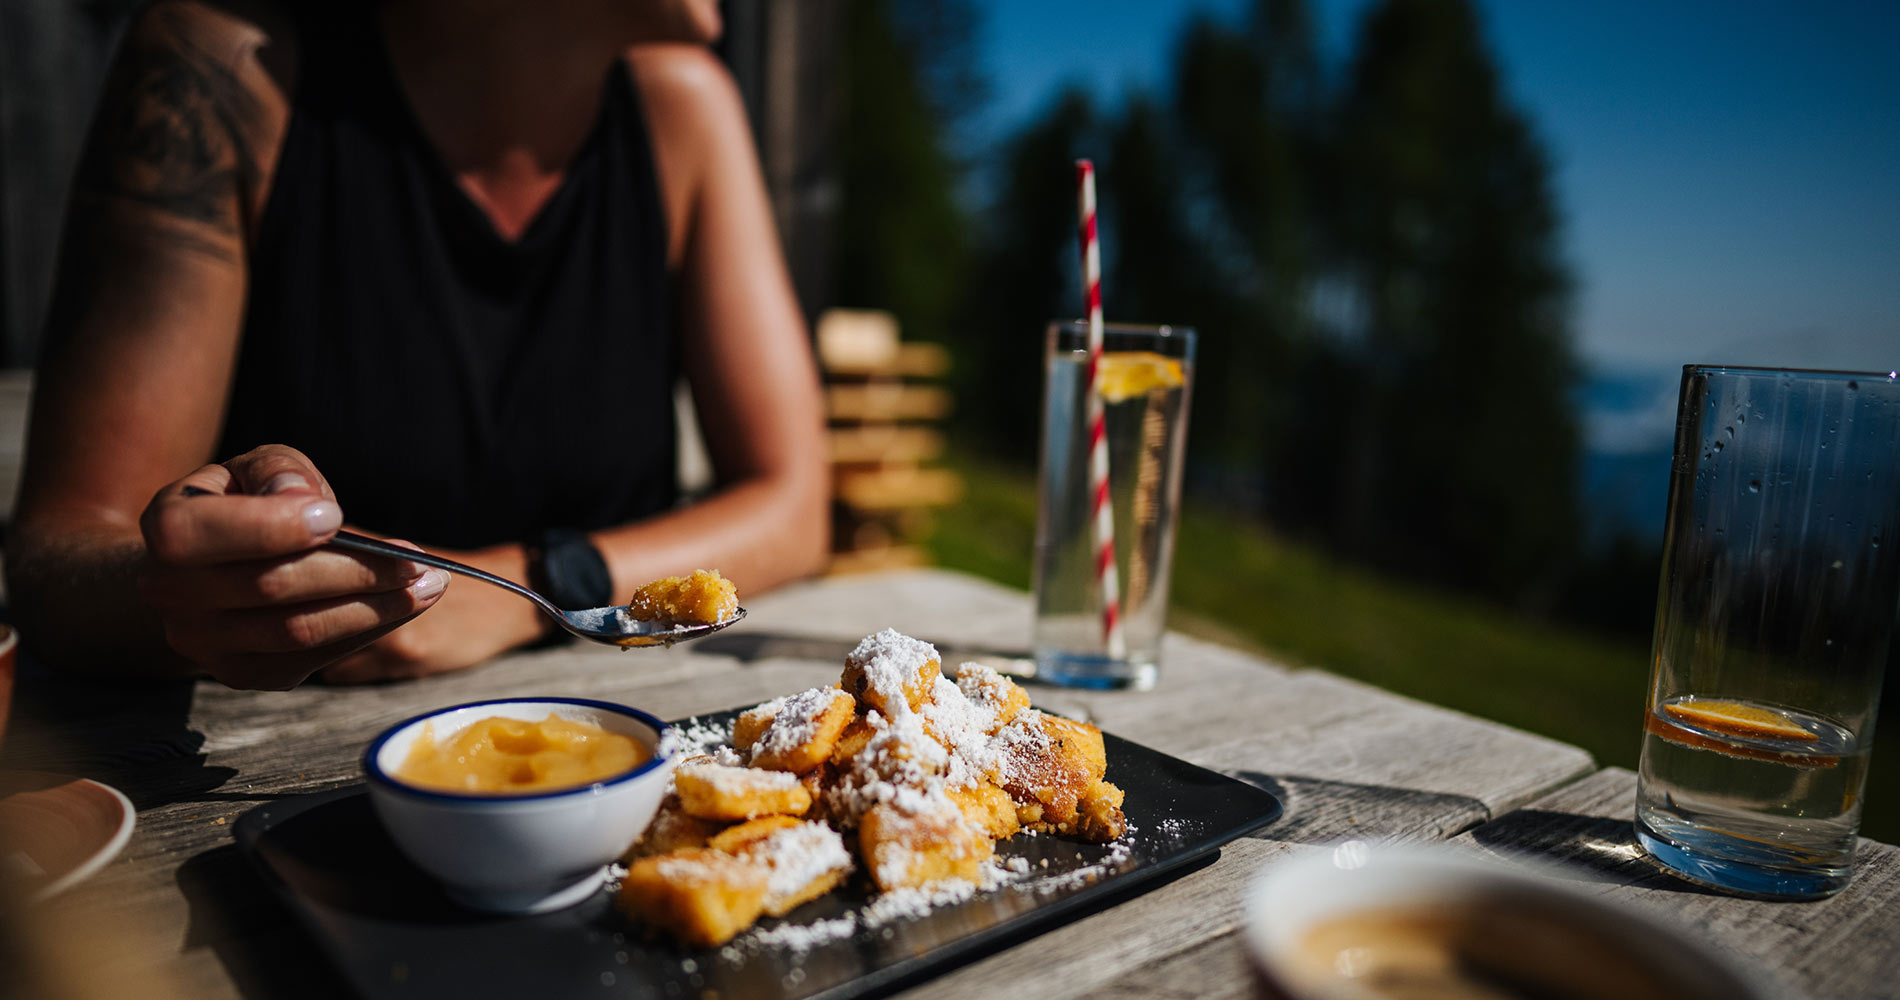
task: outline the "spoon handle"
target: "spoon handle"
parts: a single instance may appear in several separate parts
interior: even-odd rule
[[[544,611],[559,620],[564,617],[562,611],[541,595],[532,590],[510,580],[458,562],[425,552],[396,545],[346,530],[339,530],[327,544],[332,547],[388,556],[434,567],[469,576],[510,591],[533,602]]]

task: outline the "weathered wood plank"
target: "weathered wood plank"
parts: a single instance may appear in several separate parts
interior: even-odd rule
[[[1002,952],[910,991],[906,996],[922,998],[1020,995],[1057,998],[1095,996],[1119,987],[1125,996],[1188,995],[1183,989],[1215,988],[1212,978],[1197,972],[1186,982],[1168,982],[1145,975],[1142,971],[1205,942],[1229,938],[1240,922],[1245,891],[1253,873],[1299,849],[1287,844],[1249,837],[1226,847],[1220,861],[1138,898],[1037,937],[1032,944]]]

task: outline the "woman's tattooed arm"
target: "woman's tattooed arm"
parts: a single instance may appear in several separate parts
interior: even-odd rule
[[[162,7],[151,10],[127,37],[110,77],[74,187],[75,237],[82,240],[110,239],[100,224],[124,237],[164,239],[183,249],[235,262],[243,251],[246,224],[261,175],[258,152],[268,119],[262,103],[230,66],[207,49],[203,31],[193,31],[186,11]]]

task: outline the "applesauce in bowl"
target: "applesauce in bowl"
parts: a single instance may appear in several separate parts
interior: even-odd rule
[[[510,913],[546,912],[580,902],[601,887],[607,869],[645,829],[665,792],[675,758],[662,741],[668,726],[646,712],[609,702],[567,698],[533,698],[479,702],[442,709],[398,723],[372,741],[362,759],[373,809],[403,855],[440,883],[451,899],[477,910]],[[408,770],[412,763],[423,765],[413,777]]]
[[[550,713],[540,722],[494,715],[472,723],[452,738],[436,739],[433,722],[425,722],[394,778],[418,788],[474,794],[508,794],[552,791],[582,786],[631,771],[653,755],[630,736]]]

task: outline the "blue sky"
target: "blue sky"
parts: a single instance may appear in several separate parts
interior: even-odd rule
[[[1554,160],[1558,198],[1567,220],[1565,248],[1579,282],[1575,325],[1579,354],[1599,374],[1661,376],[1673,394],[1673,373],[1686,362],[1888,369],[1900,365],[1900,67],[1900,3],[1821,0],[1806,4],[1754,0],[1641,3],[1624,0],[1478,0],[1510,97],[1534,122]],[[997,100],[980,131],[993,140],[1022,124],[1066,82],[1077,82],[1111,103],[1134,87],[1163,91],[1180,26],[1194,9],[1237,20],[1249,1],[978,0],[985,17],[982,51]],[[1312,0],[1326,49],[1345,53],[1368,0]]]

